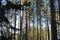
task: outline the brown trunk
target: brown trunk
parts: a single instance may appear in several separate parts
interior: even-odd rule
[[[40,0],[38,0],[36,1],[37,5],[37,12],[36,10],[37,14],[37,40],[39,40],[40,39],[41,40],[41,3]],[[38,21],[40,21],[40,37],[39,39],[39,34],[38,25]]]
[[[20,13],[21,11],[20,16],[20,40],[22,40],[22,31],[23,19],[23,13],[21,9]]]
[[[22,31],[23,19],[23,12],[21,9],[20,14],[20,40],[22,40]],[[23,1],[22,3],[23,0],[20,0],[20,4],[23,5]],[[22,7],[20,8],[22,9]]]
[[[46,20],[47,24],[47,28],[48,34],[47,33],[48,37],[48,40],[50,40],[50,35],[49,30],[48,19],[49,15],[48,10],[48,0],[46,0],[46,14],[47,22]]]
[[[26,13],[26,40],[28,40],[28,6],[27,5],[29,4],[26,4],[26,10],[27,8]],[[26,3],[28,3],[28,0],[26,0]]]

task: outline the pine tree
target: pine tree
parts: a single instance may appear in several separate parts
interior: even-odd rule
[[[51,12],[51,29],[52,39],[50,40],[57,40],[57,28],[55,20],[56,16],[55,18],[55,9],[54,4],[54,0],[50,0],[50,4]]]

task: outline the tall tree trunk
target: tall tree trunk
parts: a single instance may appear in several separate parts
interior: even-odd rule
[[[16,28],[16,12],[14,8],[14,28]],[[16,40],[16,29],[14,29],[14,40]]]
[[[55,20],[56,16],[55,18],[55,9],[54,4],[54,0],[50,0],[50,4],[51,12],[51,29],[52,39],[50,40],[57,40],[57,28]]]
[[[0,17],[0,24],[1,32],[0,30],[1,36],[0,35],[1,38],[0,39],[2,40],[3,38],[2,26],[2,21],[1,23],[2,19]],[[1,12],[0,11],[0,13],[1,13]]]
[[[21,11],[20,16],[20,40],[22,40],[22,31],[23,19],[23,11],[21,9],[20,13]]]
[[[28,9],[29,11],[28,7],[29,9],[28,4],[25,5],[27,5],[26,8],[27,9],[26,12],[26,40],[28,40],[28,20],[29,16],[28,13],[29,15]],[[26,3],[28,3],[28,0],[26,0]]]
[[[37,40],[39,40],[39,38],[41,40],[41,3],[40,0],[36,0],[37,6],[36,4],[37,8]],[[39,33],[38,30],[39,32],[38,27],[38,21],[40,21],[40,38],[39,37]]]
[[[60,19],[60,0],[58,0],[59,12],[59,21]]]
[[[47,22],[47,26],[48,36],[48,40],[50,40],[50,35],[49,30],[48,19],[49,15],[48,10],[48,0],[46,0],[46,14]]]
[[[27,7],[26,14],[26,40],[28,40],[28,9]]]
[[[20,40],[22,40],[22,32],[23,20],[23,10],[22,10],[20,12]],[[23,5],[22,1],[24,0],[20,0],[20,4]],[[22,9],[22,6],[21,8]]]

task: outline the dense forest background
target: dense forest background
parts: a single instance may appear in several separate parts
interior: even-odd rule
[[[1,38],[0,39],[3,40],[1,39],[6,40],[4,39],[9,40],[60,40],[60,0],[1,0],[0,3],[1,4],[0,7],[0,34]]]

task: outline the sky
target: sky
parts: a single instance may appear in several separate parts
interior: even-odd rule
[[[3,0],[1,1],[2,5],[6,5],[7,4],[6,0]]]

